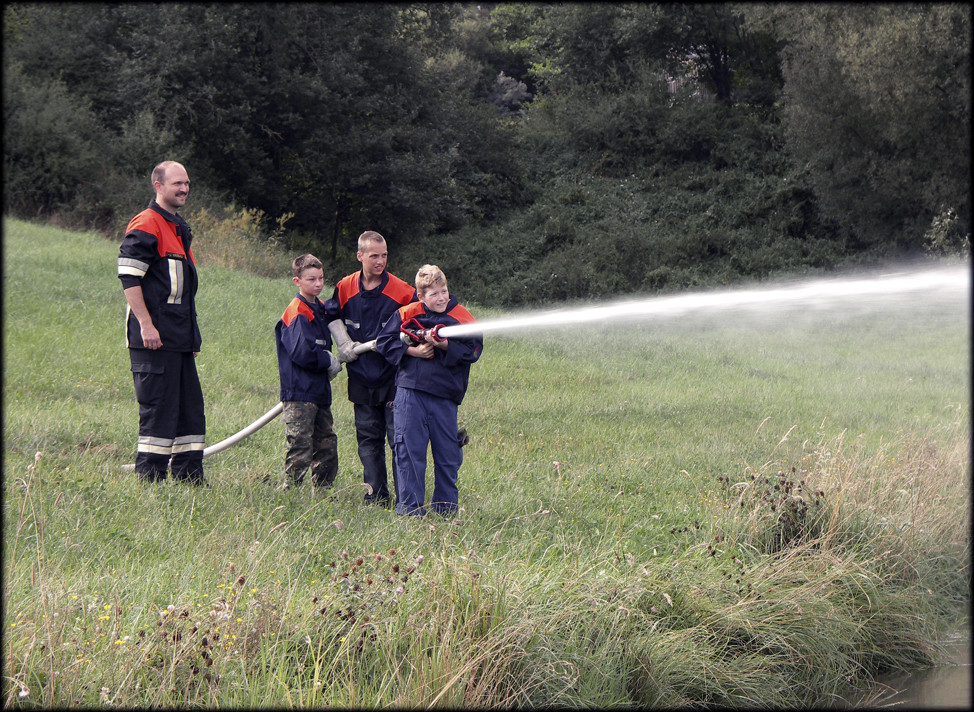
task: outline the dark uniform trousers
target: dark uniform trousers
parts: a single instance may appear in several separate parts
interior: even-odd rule
[[[364,499],[366,503],[376,503],[387,507],[391,502],[386,463],[386,442],[392,447],[394,439],[393,403],[389,401],[378,405],[373,405],[358,403],[353,404],[358,450],[358,454],[363,465],[363,481],[368,487]],[[394,458],[392,462],[393,492],[396,496],[394,503],[398,500],[398,494],[395,490],[396,474],[396,466]]]
[[[170,466],[174,479],[201,482],[203,477],[202,461],[205,444],[205,420],[203,396],[193,353],[143,349],[129,349],[136,396],[139,406],[139,435],[135,471],[140,478],[151,480],[165,479]]]

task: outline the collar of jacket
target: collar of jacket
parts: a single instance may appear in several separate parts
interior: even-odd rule
[[[169,212],[163,208],[153,199],[149,203],[148,208],[153,210],[163,216],[169,222],[179,225],[187,224],[185,220],[178,214]]]

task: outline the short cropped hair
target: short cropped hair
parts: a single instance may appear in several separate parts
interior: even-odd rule
[[[292,273],[294,277],[300,277],[305,270],[310,269],[322,269],[322,262],[312,254],[305,254],[298,257],[293,261],[292,268]]]
[[[423,294],[431,287],[441,284],[447,287],[447,281],[444,273],[438,266],[434,265],[426,264],[419,269],[416,275],[415,282],[415,286],[418,293]]]
[[[152,183],[154,186],[156,182],[165,183],[166,173],[171,166],[178,165],[182,165],[177,162],[172,160],[168,160],[160,163],[152,170],[151,177]]]
[[[366,231],[361,234],[358,239],[358,251],[365,251],[371,243],[385,244],[386,240],[379,232],[369,230],[371,231]]]

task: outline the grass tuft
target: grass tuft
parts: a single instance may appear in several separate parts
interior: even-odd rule
[[[966,296],[857,317],[715,324],[704,321],[489,337],[460,414],[471,436],[460,476],[460,511],[454,519],[407,519],[364,504],[351,410],[339,375],[334,409],[341,464],[336,489],[324,498],[306,487],[280,491],[285,446],[279,422],[205,462],[210,488],[141,484],[121,466],[134,460],[137,413],[122,335],[124,304],[113,266],[118,246],[99,237],[9,220],[5,222],[3,587],[4,705],[10,707],[112,706],[237,707],[820,706],[866,694],[875,674],[933,664],[970,592],[969,343]],[[294,291],[286,275],[271,279],[201,261],[200,317],[204,341],[199,360],[211,444],[240,430],[276,404],[279,390],[272,327]],[[38,294],[38,284],[58,285],[57,295]],[[479,318],[495,312],[470,305]]]

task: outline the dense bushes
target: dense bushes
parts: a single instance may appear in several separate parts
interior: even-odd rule
[[[822,7],[807,13],[785,7],[702,5],[308,5],[176,4],[164,11],[152,4],[5,5],[4,122],[5,213],[117,234],[150,196],[148,173],[159,159],[183,160],[194,182],[190,210],[205,209],[211,216],[245,209],[288,224],[272,241],[285,252],[312,251],[324,260],[329,280],[354,268],[355,237],[367,228],[385,233],[401,273],[433,260],[469,287],[464,298],[510,305],[717,284],[903,255],[968,252],[970,227],[969,128],[970,10],[961,6],[885,8]],[[257,255],[263,254],[270,236],[249,230]]]
[[[126,120],[117,132],[105,127],[92,108],[90,101],[71,92],[64,82],[58,79],[36,81],[24,74],[17,64],[4,67],[4,212],[20,217],[53,219],[66,225],[92,228],[111,234],[119,234],[133,214],[145,206],[151,196],[150,170],[160,156],[181,155],[172,133],[161,129],[150,112],[140,112]]]
[[[465,227],[451,234],[431,237],[408,247],[404,256],[410,267],[425,255],[442,266],[465,299],[481,303],[511,306],[728,284],[744,279],[764,279],[777,275],[834,268],[848,256],[844,237],[821,218],[805,176],[793,169],[780,153],[773,153],[773,128],[761,124],[745,109],[704,110],[693,100],[680,109],[687,119],[679,132],[657,136],[653,150],[661,161],[655,163],[636,154],[598,149],[594,117],[585,132],[558,130],[566,119],[555,106],[532,116],[520,138],[536,183],[546,187],[528,208],[511,211],[490,225]],[[678,159],[689,135],[698,135],[699,160]],[[571,165],[584,157],[583,165]]]
[[[781,65],[785,80],[782,107],[787,129],[787,146],[797,162],[808,167],[811,184],[824,211],[844,225],[860,247],[881,250],[919,250],[931,221],[946,207],[953,206],[969,233],[971,220],[970,203],[971,7],[963,4],[868,4],[849,6],[821,4],[783,15],[779,32],[788,40]]]
[[[100,129],[98,121],[87,102],[72,95],[62,81],[35,82],[24,76],[18,66],[4,67],[4,141],[5,211],[27,216],[46,216],[79,209],[86,202],[79,194],[91,199],[99,188],[98,166],[103,163],[97,148]]]
[[[611,295],[668,291],[683,287],[729,284],[744,278],[760,278],[833,266],[843,257],[839,243],[824,236],[792,236],[778,230],[770,220],[760,227],[725,229],[707,226],[706,196],[687,191],[663,193],[633,178],[628,192],[618,190],[619,181],[590,179],[568,191],[540,200],[528,210],[515,213],[489,228],[465,227],[446,238],[429,238],[398,253],[396,262],[411,268],[426,258],[440,264],[464,298],[477,303],[513,306]],[[688,206],[697,211],[691,219],[685,218]],[[558,199],[572,198],[576,203],[567,205]]]

